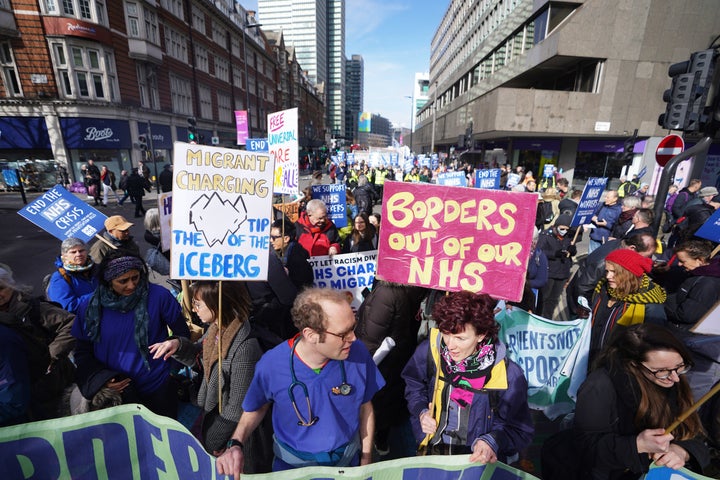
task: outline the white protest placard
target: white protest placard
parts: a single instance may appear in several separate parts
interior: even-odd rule
[[[270,222],[272,215],[272,190],[274,166],[270,154],[176,142],[174,146],[173,191],[171,249],[171,277],[176,279],[231,280],[265,281],[267,277]]]
[[[164,192],[158,195],[158,204],[160,225],[161,247],[162,251],[168,251],[171,245],[172,205],[172,192]]]
[[[270,154],[275,157],[274,194],[297,194],[299,190],[298,182],[299,176],[299,152],[298,129],[298,108],[294,108],[272,113],[267,116],[268,126],[268,147]]]
[[[336,255],[332,256],[314,256],[308,260],[314,271],[314,286],[322,288],[331,288],[345,292],[353,310],[357,310],[363,301],[363,291],[367,288],[371,288],[374,280],[377,260],[377,250],[362,252]]]

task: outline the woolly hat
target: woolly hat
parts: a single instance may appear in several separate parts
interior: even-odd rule
[[[559,226],[565,226],[569,227],[572,221],[572,216],[571,216],[567,214],[560,214],[554,224],[556,227]]]
[[[713,197],[719,194],[717,188],[710,186],[703,188],[699,190],[698,195],[700,197]]]
[[[641,277],[643,273],[648,273],[651,271],[653,263],[651,259],[642,256],[633,250],[627,249],[619,249],[613,251],[606,257],[606,261],[610,261],[624,268],[637,277]]]

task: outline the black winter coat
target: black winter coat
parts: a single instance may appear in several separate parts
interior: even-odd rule
[[[685,280],[677,291],[668,296],[668,301],[664,304],[667,317],[667,321],[682,329],[688,329],[695,325],[714,305],[720,295],[720,258],[716,257],[707,265],[696,268],[690,272],[690,277]]]
[[[564,280],[570,277],[570,271],[573,264],[573,257],[577,252],[576,245],[571,245],[572,239],[568,233],[563,238],[554,234],[554,227],[543,232],[538,238],[537,248],[542,250],[545,254],[548,260],[548,278]]]

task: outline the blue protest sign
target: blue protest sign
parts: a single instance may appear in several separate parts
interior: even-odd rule
[[[501,169],[479,169],[475,171],[475,188],[492,189],[500,189],[500,183]]]
[[[464,171],[458,171],[456,172],[450,172],[442,173],[438,174],[437,180],[439,185],[453,186],[458,186],[467,187],[467,178]]]
[[[3,177],[5,182],[8,187],[19,187],[20,184],[16,170],[6,169],[2,170]]]
[[[543,172],[542,176],[545,178],[551,177],[554,175],[555,169],[555,165],[550,163],[548,163],[543,166]]]
[[[61,186],[57,185],[17,212],[25,218],[60,240],[64,240],[71,237],[75,237],[87,242],[97,233],[104,229],[104,222],[107,217],[81,200]]]
[[[246,150],[256,152],[268,152],[268,143],[267,138],[248,138],[246,141]]]
[[[579,203],[570,226],[575,227],[589,223],[596,209],[607,183],[608,179],[606,178],[593,177],[588,179],[584,189]]]
[[[696,236],[710,240],[717,243],[720,243],[720,209],[717,209],[708,219],[696,232],[695,235]]]
[[[312,198],[322,200],[327,207],[327,212],[328,216],[333,222],[337,228],[341,228],[347,226],[346,200],[345,184],[330,184],[328,185],[312,185]]]

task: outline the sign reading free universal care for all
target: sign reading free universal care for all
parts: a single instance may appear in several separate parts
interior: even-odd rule
[[[107,217],[81,200],[61,186],[57,185],[17,212],[25,218],[60,240],[64,240],[71,237],[76,237],[87,243],[97,233],[104,229],[104,222]]]
[[[269,154],[176,142],[174,146],[171,251],[171,277],[177,279],[231,280],[267,280],[270,222],[272,207],[273,162]]]

